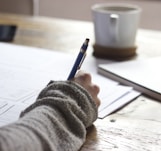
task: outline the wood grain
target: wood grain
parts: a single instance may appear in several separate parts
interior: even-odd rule
[[[81,151],[148,151],[157,151],[161,150],[161,103],[154,100],[146,97],[142,95],[142,96],[136,99],[131,103],[127,105],[123,108],[102,120],[98,119],[88,130],[87,138],[85,144],[82,146]],[[0,24],[16,24],[18,27],[18,29],[13,43],[23,45],[36,47],[49,49],[53,51],[57,50],[69,53],[75,53],[79,48],[82,42],[87,37],[91,39],[89,50],[92,54],[93,49],[94,39],[93,24],[90,22],[86,22],[70,20],[66,20],[54,18],[38,17],[22,16],[7,14],[0,14]],[[161,56],[161,46],[160,42],[161,36],[161,32],[139,29],[136,41],[136,45],[138,46],[137,53],[138,55],[133,59],[142,59],[150,57]]]

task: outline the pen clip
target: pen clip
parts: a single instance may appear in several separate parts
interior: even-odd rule
[[[83,62],[86,56],[86,54],[85,52],[83,56],[77,69],[80,69]]]

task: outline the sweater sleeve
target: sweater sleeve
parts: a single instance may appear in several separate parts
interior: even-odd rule
[[[86,128],[90,126],[97,118],[97,108],[94,102],[91,97],[86,90],[79,85],[73,82],[69,81],[64,82],[62,81],[58,81],[56,82],[52,82],[45,88],[41,91],[35,103],[30,106],[22,112],[20,119],[16,122],[12,124],[0,128],[0,150],[3,151],[65,151],[76,151],[80,149],[85,140],[86,136]]]

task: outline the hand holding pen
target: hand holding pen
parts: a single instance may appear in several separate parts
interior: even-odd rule
[[[71,71],[67,79],[68,80],[72,79],[72,77],[73,79],[76,73],[80,68],[84,60],[86,55],[86,51],[88,46],[89,40],[87,37],[86,39],[82,46],[81,47],[80,51],[76,59]]]

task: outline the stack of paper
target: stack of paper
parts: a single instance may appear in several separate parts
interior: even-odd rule
[[[41,49],[14,45],[10,44],[0,43],[0,76],[1,74],[0,83],[1,87],[0,88],[0,126],[10,123],[18,119],[20,112],[32,103],[34,102],[38,94],[46,85],[50,80],[66,80],[73,64],[75,60],[76,56],[74,55],[62,53]],[[101,91],[99,95],[102,102],[99,111],[99,117],[102,118],[106,116],[119,108],[125,104],[132,100],[140,94],[132,89],[131,87],[122,86],[117,82],[111,80],[102,76],[97,74],[97,69],[98,63],[102,60],[98,60],[92,57],[87,57],[81,69],[91,72],[94,83],[100,86]]]

